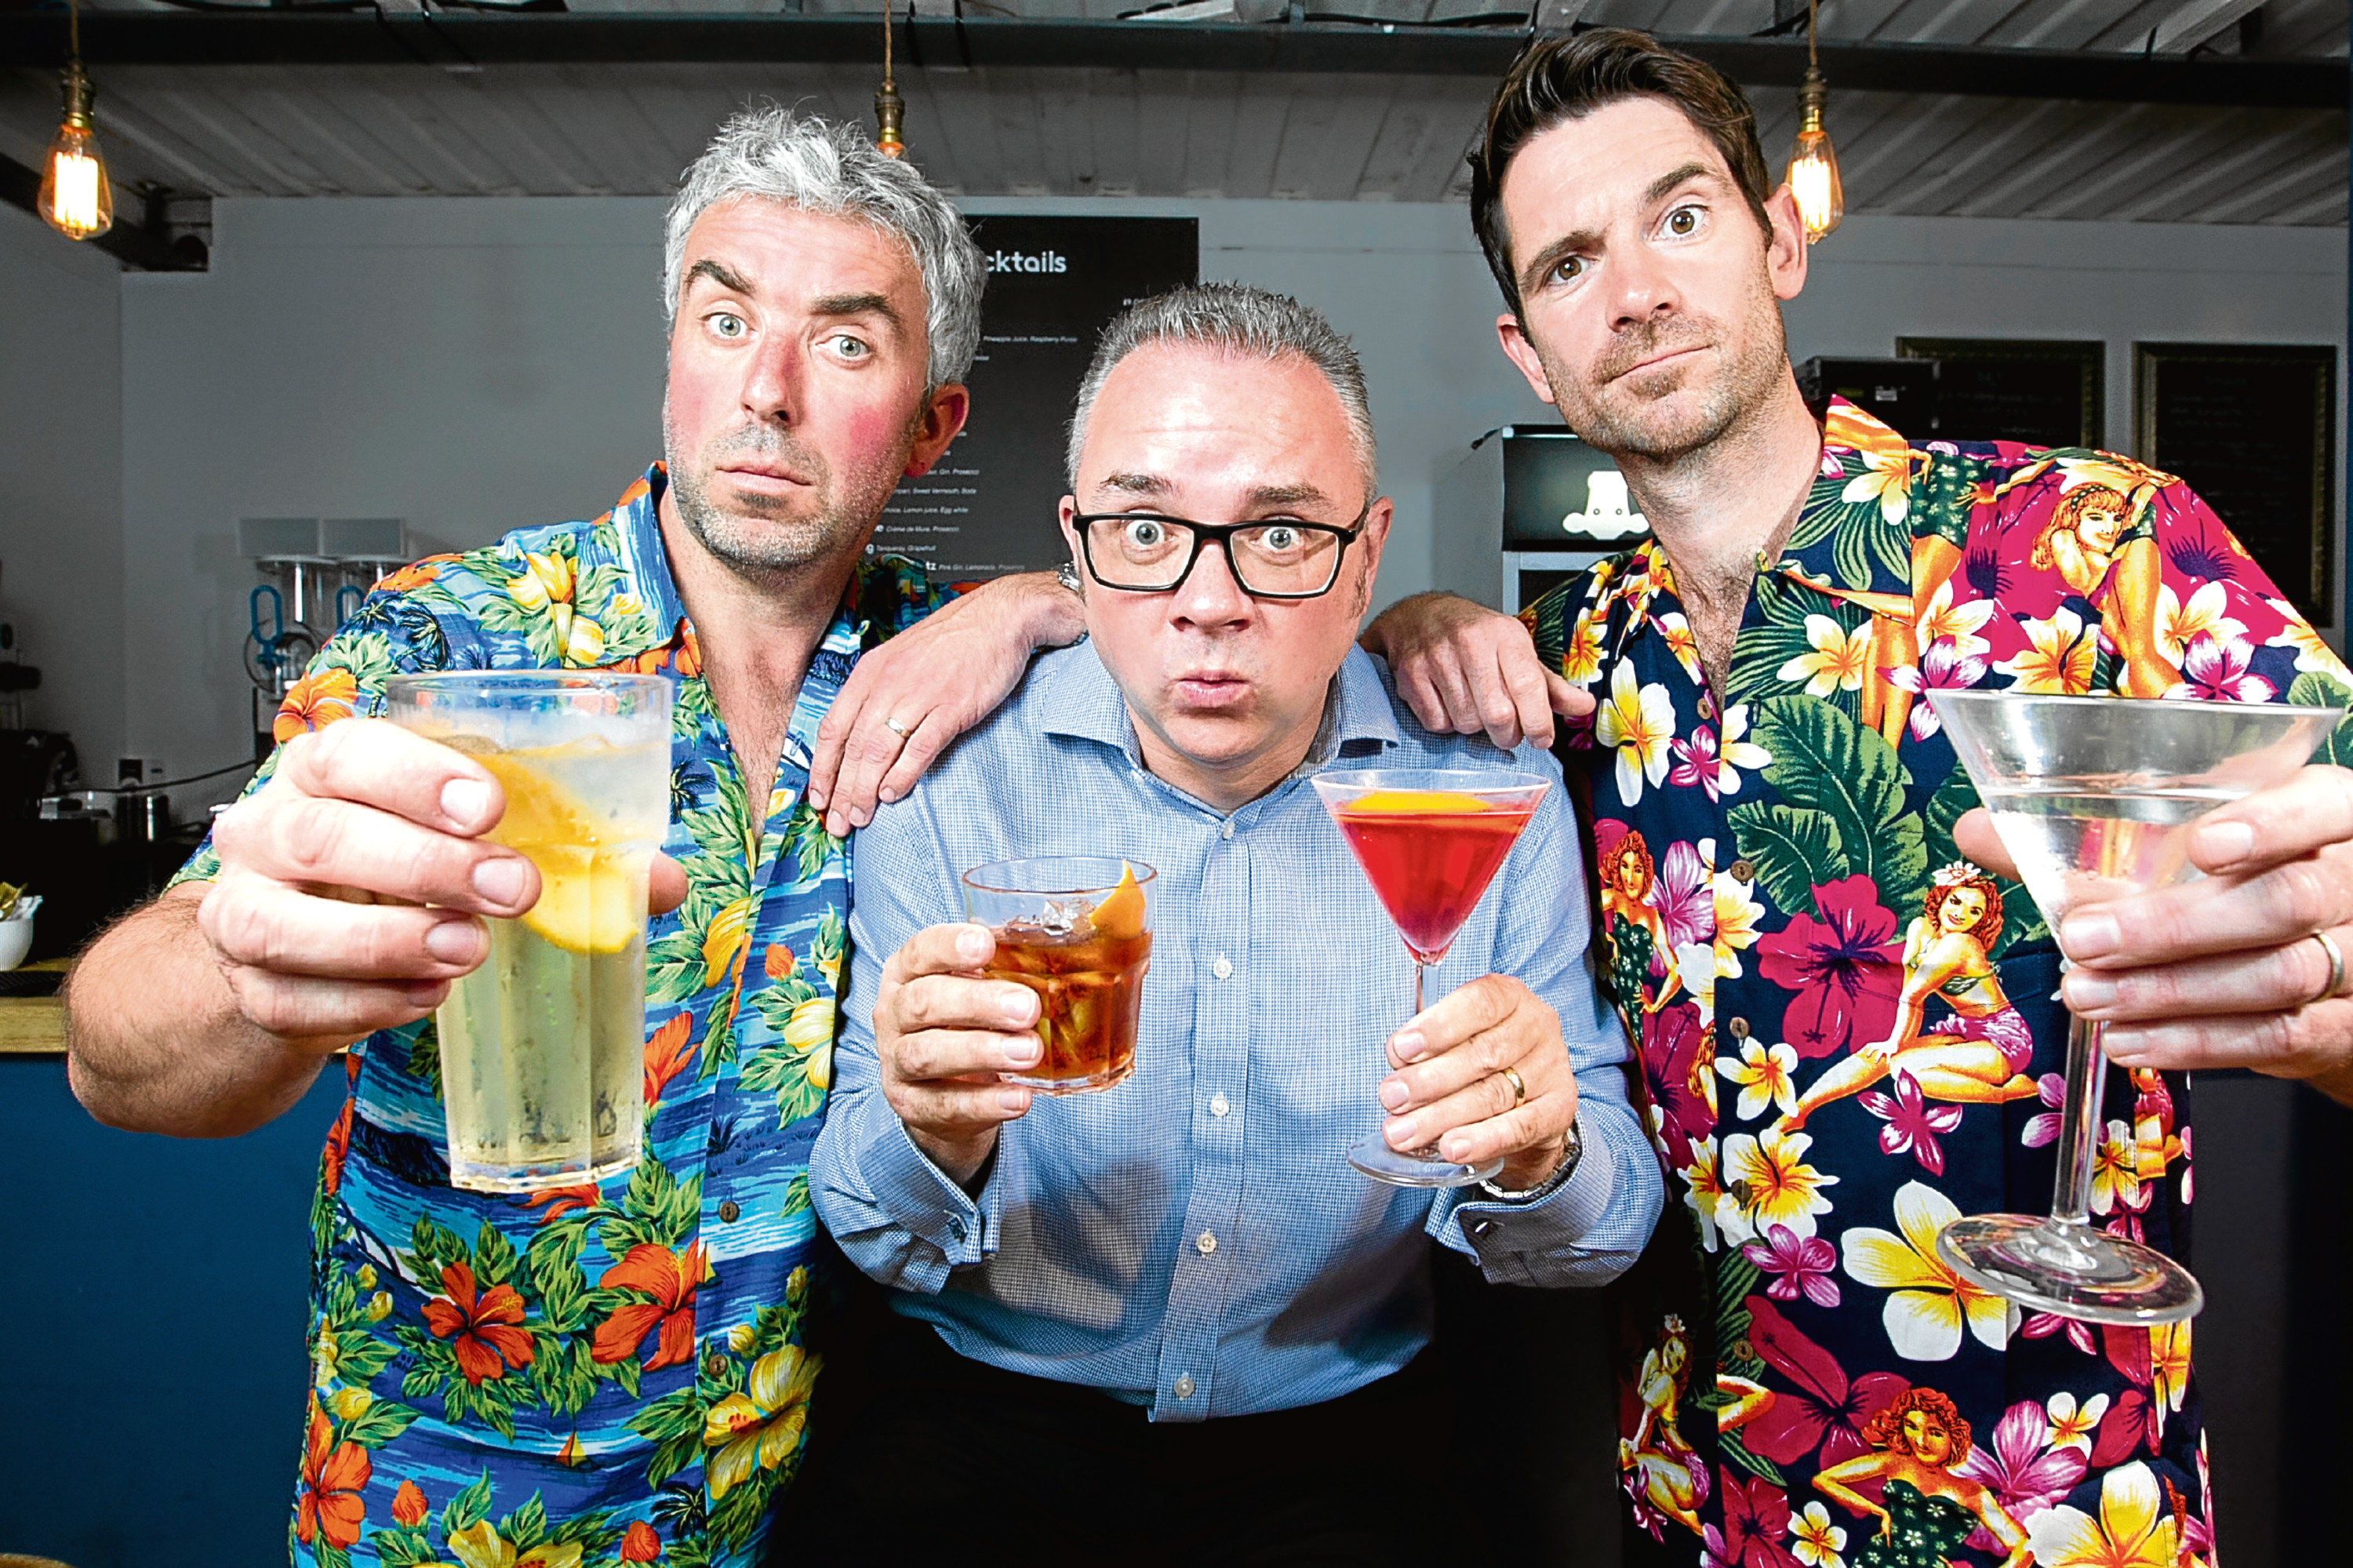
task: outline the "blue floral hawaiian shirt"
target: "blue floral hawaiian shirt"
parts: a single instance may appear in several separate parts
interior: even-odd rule
[[[290,1543],[296,1564],[463,1564],[465,1568],[611,1568],[611,1564],[744,1565],[756,1561],[773,1496],[797,1467],[818,1359],[801,1345],[814,1225],[807,1166],[828,1087],[849,899],[845,846],[802,800],[817,726],[863,647],[920,619],[936,601],[918,568],[886,557],[862,563],[802,683],[772,794],[750,802],[702,671],[698,644],[669,571],[656,513],[667,476],[657,463],[599,519],[515,533],[486,549],[424,560],[383,580],[287,696],[277,738],[382,708],[385,680],[396,673],[469,668],[589,667],[667,674],[675,683],[669,853],[684,864],[690,894],[649,931],[644,1156],[632,1172],[603,1182],[512,1198],[451,1188],[433,1021],[375,1033],[345,1056],[351,1090],[328,1139],[312,1213],[311,1389]],[[207,844],[179,879],[208,878],[218,863]]]

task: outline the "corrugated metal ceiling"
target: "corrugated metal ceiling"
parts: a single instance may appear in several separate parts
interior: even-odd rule
[[[854,65],[619,63],[482,65],[96,65],[98,115],[117,177],[206,196],[663,195],[722,115],[759,96],[865,120],[877,71]],[[1461,195],[1462,159],[1491,84],[1472,75],[1377,74],[911,65],[901,60],[911,149],[932,176],[960,193],[1440,201]],[[2320,225],[2347,222],[2348,116],[2340,110],[2117,103],[1841,90],[1833,75],[1830,125],[1841,152],[1850,212]],[[2241,31],[2232,0],[1834,0],[1820,14],[1826,41],[2132,52],[2185,14],[2229,17],[2210,48],[2221,53],[2344,58],[2348,33],[2345,0],[2274,0],[2260,9],[2260,37]],[[1693,37],[1750,35],[1774,22],[1773,0],[1590,0],[1581,19]],[[43,70],[0,70],[0,154],[36,163],[56,121],[55,76]],[[1768,156],[1778,163],[1795,127],[1787,88],[1753,89]],[[1021,0],[1025,16],[1107,14],[1111,0]],[[847,9],[839,0],[806,0],[810,9]],[[1372,0],[1321,0],[1336,10]],[[574,0],[575,11],[619,0]]]

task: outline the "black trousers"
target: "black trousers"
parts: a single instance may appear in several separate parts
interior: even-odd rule
[[[1424,1568],[1449,1537],[1444,1468],[1430,1459],[1449,1427],[1444,1384],[1427,1357],[1352,1395],[1292,1411],[1164,1424],[1093,1389],[1015,1374],[957,1355],[927,1325],[891,1315],[874,1325],[855,1406],[827,1414],[784,1507],[770,1564],[890,1561],[920,1556],[958,1564],[1252,1564],[1407,1565]]]

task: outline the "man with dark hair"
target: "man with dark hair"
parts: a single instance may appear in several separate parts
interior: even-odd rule
[[[2179,1254],[2191,1195],[2187,1067],[2250,1065],[2353,1101],[2353,1016],[2337,951],[2353,935],[2353,776],[2325,764],[2202,821],[2188,845],[2206,881],[2073,912],[2053,939],[2034,913],[1922,694],[1933,688],[2344,705],[2353,678],[2179,481],[2110,453],[1906,440],[1841,401],[1816,419],[1789,372],[1778,306],[1805,285],[1808,255],[1790,192],[1767,191],[1747,106],[1719,74],[1634,32],[1599,30],[1530,48],[1499,88],[1474,164],[1473,221],[1505,295],[1500,342],[1536,392],[1618,465],[1655,535],[1509,618],[1440,595],[1396,606],[1367,632],[1424,723],[1519,744],[1570,714],[1571,779],[1591,791],[1602,886],[1603,962],[1644,1073],[1649,1129],[1683,1202],[1627,1283],[1620,1466],[1636,1561],[1951,1563],[2211,1560],[2211,1512],[2189,1325],[2105,1330],[2017,1308],[1957,1276],[1935,1252],[1936,1232],[1959,1213],[2041,1211],[2051,1194],[2065,1017],[2054,1001],[2063,942],[2069,1006],[2107,1022],[2112,1071],[2091,1221]],[[1851,1489],[1873,1415],[1908,1396],[1981,1445]]]

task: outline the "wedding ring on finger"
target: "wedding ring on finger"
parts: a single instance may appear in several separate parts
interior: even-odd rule
[[[1525,1102],[1527,1096],[1527,1087],[1522,1075],[1514,1067],[1506,1065],[1497,1075],[1508,1082],[1514,1092],[1513,1109],[1516,1109]]]
[[[881,721],[883,726],[902,740],[906,739],[911,733],[909,726],[894,716],[886,715]]]
[[[2343,990],[2346,979],[2346,967],[2344,956],[2337,943],[2325,930],[2310,933],[2312,939],[2320,944],[2329,961],[2329,973],[2326,983],[2305,1005],[2314,1005],[2335,997]]]

